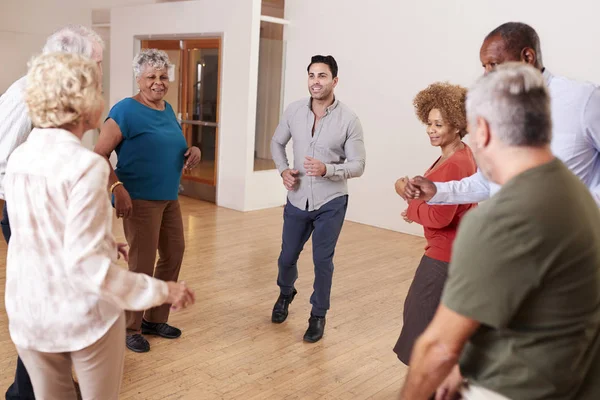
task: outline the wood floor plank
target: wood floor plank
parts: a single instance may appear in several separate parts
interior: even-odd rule
[[[212,204],[181,197],[187,248],[181,276],[196,292],[198,304],[187,310],[172,314],[170,322],[185,332],[180,339],[172,340],[150,337],[151,351],[145,354],[127,352],[121,395],[122,400],[197,399],[387,399],[396,397],[407,371],[391,351],[402,327],[402,304],[423,251],[424,239],[350,222],[345,223],[336,251],[332,306],[327,318],[325,337],[315,345],[302,342],[311,307],[309,301],[313,285],[312,243],[308,242],[299,260],[298,294],[290,308],[289,320],[279,325],[270,323],[270,313],[278,294],[276,283],[278,257],[281,245],[282,209],[278,208],[244,213],[217,207]],[[0,250],[0,393],[7,388],[14,376],[16,353],[8,333],[4,299],[6,246],[1,242]],[[120,241],[124,240],[121,223],[115,219],[114,233]]]

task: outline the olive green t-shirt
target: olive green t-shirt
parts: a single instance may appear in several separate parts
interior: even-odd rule
[[[600,212],[586,187],[557,159],[551,162],[527,171],[507,182],[497,194],[464,217],[457,235],[442,303],[459,314],[480,322],[481,326],[464,348],[459,364],[463,375],[474,383],[515,400],[544,399],[600,399],[600,286]]]

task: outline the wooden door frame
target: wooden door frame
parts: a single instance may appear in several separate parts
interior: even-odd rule
[[[140,40],[141,48],[156,48],[164,50],[179,50],[181,62],[179,66],[179,75],[181,80],[181,84],[179,96],[179,111],[183,117],[189,115],[188,104],[189,79],[188,75],[189,69],[189,56],[188,51],[196,48],[205,49],[218,49],[217,95],[216,104],[217,102],[216,121],[217,125],[215,139],[215,165],[213,179],[212,181],[205,179],[182,174],[182,179],[196,182],[216,187],[218,174],[219,164],[220,109],[221,91],[222,54],[222,37],[203,37],[192,38],[170,39],[144,39]],[[184,124],[183,133],[187,142],[191,143],[191,124]]]

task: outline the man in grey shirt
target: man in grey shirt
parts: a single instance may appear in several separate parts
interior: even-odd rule
[[[315,272],[314,291],[311,297],[312,310],[304,340],[313,343],[321,339],[324,332],[326,313],[330,306],[330,294],[332,283],[334,251],[347,210],[348,196],[347,179],[362,176],[365,166],[365,152],[362,127],[356,114],[334,97],[334,89],[338,82],[338,66],[333,56],[313,56],[308,68],[308,87],[311,98],[295,102],[288,107],[274,134],[271,144],[273,159],[282,177],[284,185],[288,191],[288,200],[285,206],[282,247],[278,262],[279,272],[277,282],[281,292],[272,312],[272,323],[282,323],[287,319],[289,305],[297,293],[294,284],[298,276],[297,261],[305,243],[313,234],[313,256]],[[285,148],[291,138],[293,141],[294,168],[290,169]]]

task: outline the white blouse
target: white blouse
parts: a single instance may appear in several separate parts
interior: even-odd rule
[[[59,129],[34,129],[26,142],[14,151],[8,162],[4,185],[12,236],[8,247],[5,300],[11,338],[17,347],[50,353],[76,351],[92,345],[108,331],[124,310],[144,310],[164,303],[168,294],[167,283],[142,274],[134,273],[117,265],[117,248],[112,232],[112,211],[107,192],[109,165],[105,159],[84,147],[79,139],[68,131]]]

